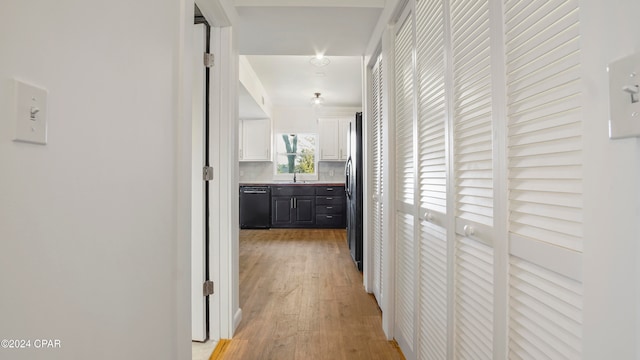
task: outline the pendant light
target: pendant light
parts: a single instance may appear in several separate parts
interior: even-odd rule
[[[313,94],[315,95],[315,96],[311,98],[311,105],[315,107],[317,107],[321,106],[324,102],[324,98],[320,97],[321,93],[317,92]]]

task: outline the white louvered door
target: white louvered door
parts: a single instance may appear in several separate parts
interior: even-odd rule
[[[418,130],[418,175],[420,207],[419,298],[418,359],[447,359],[448,306],[447,301],[447,265],[447,231],[445,227],[447,210],[447,170],[445,92],[445,75],[443,0],[419,0],[416,4],[416,51]]]
[[[414,39],[413,18],[411,12],[406,12],[404,19],[398,26],[395,39],[394,51],[395,55],[395,98],[396,102],[395,113],[395,183],[396,187],[395,240],[395,323],[394,329],[395,337],[406,357],[410,359],[414,358],[416,273],[415,268],[415,207],[414,196],[415,192],[414,139],[414,104],[415,99],[414,88]]]
[[[395,337],[407,359],[580,359],[582,355],[582,161],[583,153],[581,95],[579,5],[578,0],[549,0],[542,2],[519,0],[409,0],[406,7],[416,15],[401,18],[395,30],[394,53],[394,152],[394,240]]]
[[[455,315],[455,359],[489,359],[493,355],[493,293],[494,289],[493,222],[493,167],[491,61],[489,7],[489,0],[452,0],[450,4],[452,52],[453,56],[453,111],[452,115],[453,129],[453,163],[455,182]]]
[[[372,93],[371,117],[372,129],[372,182],[372,205],[373,251],[373,269],[372,273],[373,277],[373,292],[380,306],[382,306],[382,293],[384,264],[383,259],[383,205],[382,200],[384,195],[382,174],[383,164],[383,149],[382,145],[383,139],[383,99],[382,95],[383,81],[382,55],[379,55],[372,69],[371,75]]]
[[[509,357],[513,359],[580,359],[582,346],[582,296],[581,273],[582,231],[582,131],[580,100],[581,86],[578,0],[553,0],[540,4],[509,0],[505,4],[505,39],[506,47],[509,184],[509,205],[510,211],[509,232],[511,253],[510,262]]]

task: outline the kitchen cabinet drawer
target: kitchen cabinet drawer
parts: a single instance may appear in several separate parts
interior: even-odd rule
[[[347,202],[344,196],[316,196],[316,204],[321,205],[333,205],[331,204],[339,205],[343,205]]]
[[[314,187],[310,186],[296,185],[291,185],[287,186],[271,186],[271,192],[272,196],[311,196],[315,195],[315,191]]]
[[[317,195],[338,196],[343,196],[345,195],[345,191],[343,186],[317,186],[315,194]]]
[[[334,215],[320,214],[316,214],[316,225],[320,227],[325,227],[340,228],[344,227],[344,220],[343,215]]]
[[[337,215],[341,215],[343,213],[344,209],[344,205],[342,204],[333,204],[331,205],[316,205],[316,214],[333,215],[333,214]]]

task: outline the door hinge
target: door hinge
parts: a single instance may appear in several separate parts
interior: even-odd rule
[[[203,283],[203,296],[207,296],[215,294],[214,293],[214,282],[210,280],[208,280]]]
[[[215,62],[214,55],[215,54],[208,53],[204,53],[204,66],[208,68],[214,67]]]
[[[213,180],[214,176],[213,167],[209,166],[205,166],[204,168],[203,166],[203,180],[205,181],[209,181]]]

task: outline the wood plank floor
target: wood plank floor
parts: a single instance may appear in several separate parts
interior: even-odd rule
[[[241,230],[240,235],[240,305],[243,311],[243,319],[235,335],[222,358],[226,360],[245,359],[249,360],[264,359],[284,360],[293,359],[315,360],[338,359],[350,360],[355,359],[405,359],[395,344],[386,340],[381,328],[381,313],[373,296],[365,292],[362,283],[362,274],[358,272],[351,260],[346,242],[346,230],[291,229],[272,229],[268,230]]]

